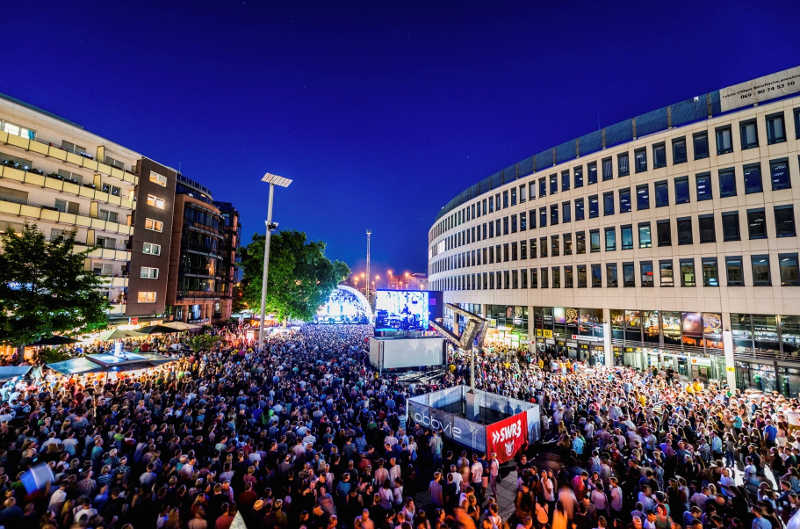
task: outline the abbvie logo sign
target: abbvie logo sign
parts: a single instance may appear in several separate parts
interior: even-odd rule
[[[424,412],[420,413],[415,411],[413,415],[414,421],[422,426],[442,433],[444,436],[454,438],[459,438],[462,432],[460,428],[454,425],[450,422],[444,422],[435,417]]]

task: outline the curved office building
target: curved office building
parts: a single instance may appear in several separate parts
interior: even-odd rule
[[[796,220],[800,211],[800,71],[797,67],[669,105],[558,145],[511,165],[461,192],[441,209],[428,234],[430,289],[444,291],[444,300],[491,319],[487,341],[522,348],[554,349],[587,361],[673,369],[683,377],[722,380],[741,388],[751,387],[797,395],[800,388],[800,272]]]

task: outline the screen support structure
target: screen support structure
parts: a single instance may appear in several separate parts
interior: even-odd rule
[[[464,317],[467,321],[464,331],[459,335],[455,329],[452,331],[444,327],[441,322],[431,321],[430,324],[437,332],[458,349],[465,352],[469,352],[470,360],[470,389],[475,390],[474,375],[474,365],[476,352],[482,349],[487,327],[487,320],[484,318],[448,302],[445,307],[450,309],[455,314]]]

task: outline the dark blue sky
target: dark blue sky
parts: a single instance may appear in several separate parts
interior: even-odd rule
[[[275,217],[282,227],[306,231],[313,239],[328,241],[328,255],[362,267],[365,227],[373,229],[373,259],[396,269],[425,270],[427,232],[439,208],[465,187],[532,154],[605,125],[695,95],[800,63],[797,2],[766,2],[756,10],[747,3],[637,3],[628,5],[596,2],[555,7],[497,2],[446,5],[370,2],[339,7],[289,2],[277,7],[263,2],[217,2],[164,6],[159,3],[33,4],[32,10],[3,6],[6,60],[0,90],[83,124],[86,128],[176,168],[209,186],[217,199],[233,201],[242,213],[245,241],[263,227],[267,192],[259,179],[265,170],[295,179],[291,188],[277,193]]]

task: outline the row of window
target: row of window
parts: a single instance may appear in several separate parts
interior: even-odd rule
[[[480,290],[546,288],[576,288],[603,288],[603,264],[581,264],[513,270],[508,270],[461,275],[434,281],[434,290]],[[605,263],[605,288],[628,287],[655,287],[656,267],[659,275],[658,287],[694,287],[700,284],[707,287],[721,287],[721,280],[718,268],[718,257],[700,257],[700,278],[697,277],[695,258],[680,258],[675,271],[673,259],[651,260],[638,261],[638,282],[636,262],[622,262],[622,278],[620,283],[618,262]],[[780,286],[800,286],[800,266],[798,262],[798,253],[778,253]],[[769,254],[750,255],[751,286],[772,286]],[[724,261],[726,287],[745,286],[744,258],[740,256],[725,256]]]
[[[634,200],[638,211],[670,206],[670,185],[667,179],[650,184],[640,184],[635,187],[633,198],[631,188],[625,188],[593,195],[586,198],[582,197],[538,208],[538,224],[540,228],[569,222],[585,220],[588,208],[588,219],[600,217],[601,201],[603,217],[631,212]],[[459,231],[445,238],[445,251],[480,240],[537,227],[537,209],[532,209],[527,212],[512,215]],[[773,191],[791,188],[788,159],[782,158],[769,161],[771,186]],[[756,163],[743,166],[744,190],[746,194],[763,192],[761,165]],[[733,167],[717,171],[718,198],[737,196],[736,174]],[[696,201],[710,200],[714,198],[712,176],[710,172],[695,174]],[[673,205],[690,203],[690,185],[688,176],[673,178]]]
[[[460,209],[437,223],[431,234],[431,240],[467,221],[523,202],[527,199],[534,200],[537,196],[537,184],[539,198],[576,188],[584,187],[584,165],[579,165],[545,177],[541,177],[504,191]],[[646,172],[651,164],[654,169],[667,166],[668,142],[659,142],[650,146],[651,155],[648,161],[648,147],[635,148],[633,168],[636,174]],[[783,111],[765,116],[765,125],[767,144],[785,143],[787,137]],[[742,150],[756,148],[760,145],[757,122],[754,118],[738,122],[739,141]],[[715,128],[716,151],[719,156],[734,151],[733,126],[729,124]],[[710,154],[708,130],[692,134],[691,140],[693,160],[708,158]],[[670,140],[673,166],[688,162],[687,137],[681,136]],[[631,168],[628,151],[616,155],[616,177],[630,176]],[[600,160],[600,177],[603,181],[615,178],[613,156],[608,156]],[[598,161],[591,161],[586,166],[586,185],[596,184],[598,180]],[[794,109],[795,135],[800,140],[800,108]]]
[[[542,237],[516,241],[488,246],[480,249],[470,250],[436,260],[431,263],[431,274],[460,268],[542,257],[554,256],[573,254],[573,232],[551,235]],[[631,250],[636,246],[641,249],[673,246],[673,219],[666,218],[655,222],[645,221],[636,225],[630,224],[588,230],[588,251],[592,253],[604,251]],[[720,212],[721,240],[717,234],[717,226],[714,213],[697,215],[698,232],[694,231],[692,217],[680,217],[674,220],[677,245],[691,245],[697,240],[700,244],[708,243],[741,241],[740,211]],[[796,237],[796,230],[793,204],[773,206],[773,218],[776,238]],[[766,208],[751,208],[744,212],[748,238],[754,240],[768,238]],[[586,231],[574,232],[575,254],[585,254],[587,250]]]

